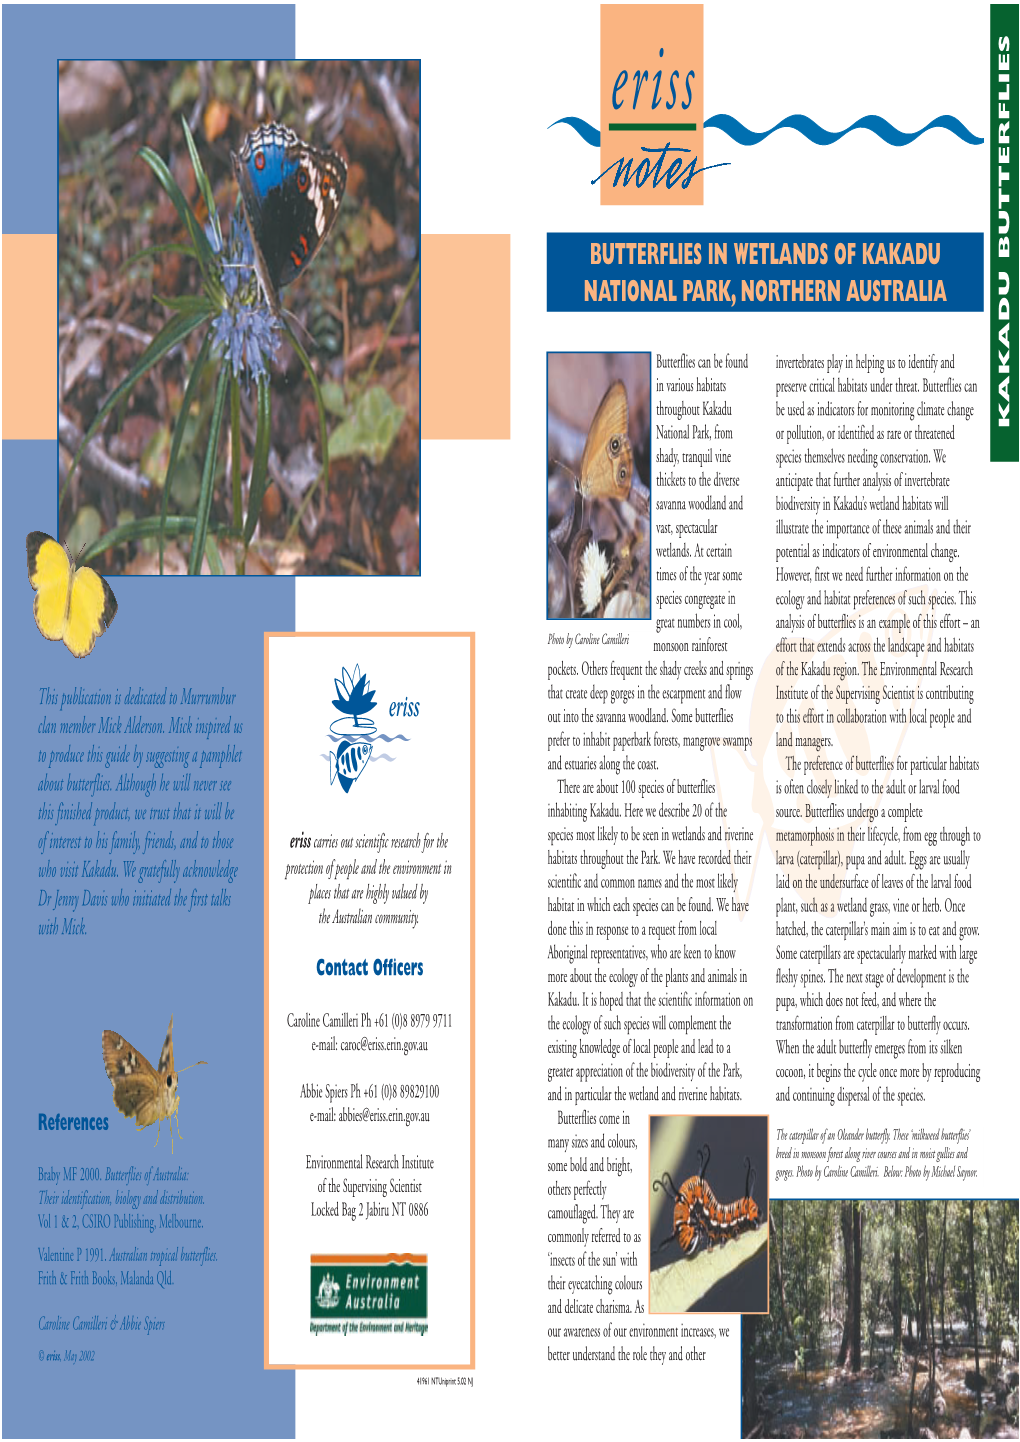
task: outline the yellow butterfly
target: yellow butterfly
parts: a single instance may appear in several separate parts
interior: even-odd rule
[[[583,451],[579,484],[582,495],[586,498],[598,498],[622,501],[628,499],[633,475],[633,455],[628,433],[629,415],[627,393],[623,381],[617,380],[611,384],[600,403],[590,426]]]
[[[74,656],[80,658],[90,654],[99,634],[109,627],[117,611],[117,602],[107,581],[89,567],[77,568],[68,548],[40,530],[27,536],[27,556],[29,579],[36,592],[34,611],[36,623],[43,636],[51,640],[62,640]]]
[[[178,1074],[174,1069],[172,1033],[173,1016],[160,1055],[158,1071],[119,1034],[109,1030],[102,1031],[102,1046],[105,1069],[112,1082],[115,1106],[127,1117],[135,1117],[138,1131],[157,1122],[157,1146],[162,1119],[167,1119],[170,1125],[172,1153],[173,1149],[173,1134],[172,1119],[178,1111],[179,1099],[177,1094]],[[202,1060],[192,1066],[208,1064]]]

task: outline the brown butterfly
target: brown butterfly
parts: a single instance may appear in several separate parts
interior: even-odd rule
[[[172,1120],[178,1109],[178,1074],[174,1068],[172,1033],[173,1019],[172,1015],[160,1056],[158,1071],[118,1033],[106,1029],[101,1036],[105,1069],[112,1082],[115,1106],[127,1117],[136,1117],[136,1130],[157,1123],[157,1146],[162,1119],[167,1119],[170,1124],[171,1144],[173,1154],[173,1133]],[[203,1061],[191,1065],[208,1064]]]
[[[590,426],[583,451],[579,487],[584,498],[625,501],[630,493],[633,474],[633,455],[629,435],[629,413],[626,389],[622,381],[616,380],[611,384],[600,403]]]

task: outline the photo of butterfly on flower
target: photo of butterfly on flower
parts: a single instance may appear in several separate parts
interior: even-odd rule
[[[648,619],[650,612],[650,503],[648,483],[650,464],[650,353],[550,352],[547,357],[548,398],[547,433],[547,619]]]
[[[420,568],[420,67],[416,60],[300,62],[61,62],[60,73],[59,280],[59,539],[77,560],[109,575],[248,574],[417,575]]]

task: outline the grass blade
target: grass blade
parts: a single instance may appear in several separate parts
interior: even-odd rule
[[[224,366],[219,375],[196,513],[195,535],[189,560],[189,575],[200,574],[213,497],[215,469],[221,428],[230,378],[230,369]]]

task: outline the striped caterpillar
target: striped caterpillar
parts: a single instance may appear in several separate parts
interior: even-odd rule
[[[747,1156],[744,1160],[747,1168],[744,1197],[729,1204],[719,1204],[705,1178],[710,1156],[708,1144],[696,1154],[702,1163],[699,1176],[690,1176],[677,1190],[669,1173],[664,1171],[662,1178],[653,1181],[653,1190],[666,1190],[674,1202],[672,1235],[659,1244],[657,1251],[675,1241],[684,1257],[692,1257],[702,1239],[710,1248],[744,1232],[758,1228],[762,1218],[753,1196],[755,1173]]]

